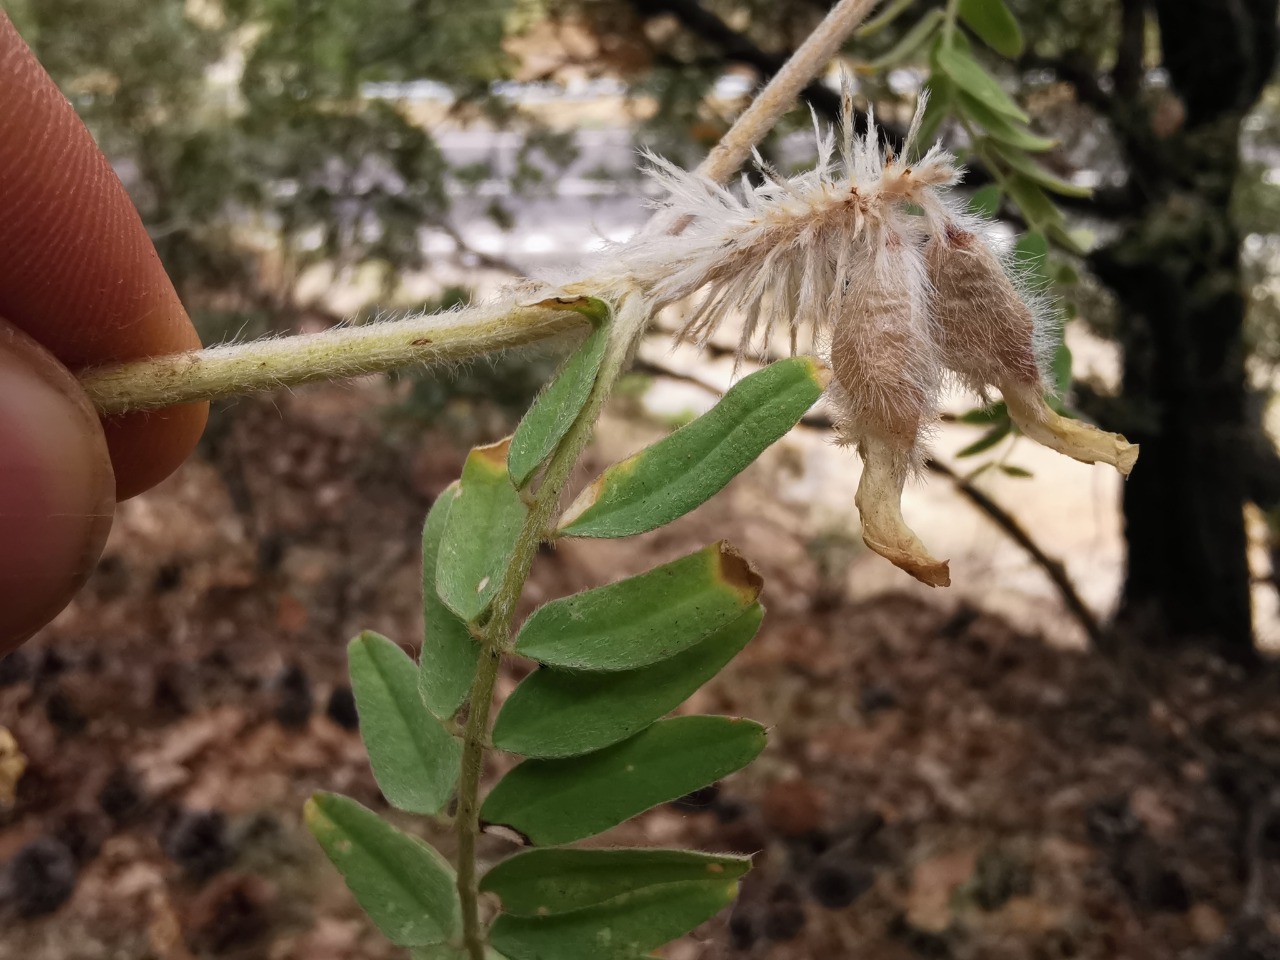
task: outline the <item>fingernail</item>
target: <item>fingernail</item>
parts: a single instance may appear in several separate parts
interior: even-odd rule
[[[0,320],[0,656],[17,647],[61,611],[89,577],[106,542],[114,509],[114,483],[106,446],[97,417],[71,374],[38,344],[6,322]]]

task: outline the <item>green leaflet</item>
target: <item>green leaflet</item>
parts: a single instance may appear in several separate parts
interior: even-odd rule
[[[955,87],[940,70],[935,69],[931,74],[927,84],[929,96],[921,122],[917,140],[920,147],[926,149],[934,143],[943,122],[948,118],[956,97]]]
[[[1033,152],[1044,152],[1056,146],[1057,141],[1036,135],[1023,124],[993,110],[970,94],[960,91],[957,97],[957,105],[964,118],[990,140],[1007,145],[1015,149]]]
[[[853,33],[857,39],[864,39],[873,35],[889,25],[914,4],[915,0],[893,0],[875,16],[869,19]]]
[[[763,607],[757,604],[686,651],[647,667],[612,673],[585,672],[544,667],[529,675],[505,701],[493,729],[494,746],[527,757],[568,757],[593,751],[625,739],[674,709],[721,669],[754,637],[763,616]]]
[[[947,45],[940,43],[934,53],[937,64],[958,87],[995,112],[1022,123],[1028,122],[1029,118],[1008,95],[999,84],[973,57],[964,44]]]
[[[881,72],[904,61],[927,43],[941,26],[946,17],[942,9],[935,8],[925,12],[914,25],[904,33],[891,49],[874,60],[857,66],[858,72],[872,74]]]
[[[360,729],[378,785],[389,802],[401,810],[423,814],[435,814],[444,808],[458,776],[461,746],[424,707],[417,689],[418,671],[411,658],[389,639],[367,630],[351,641],[348,647],[349,672],[360,718]]]
[[[392,942],[401,946],[422,946],[448,941],[458,934],[462,923],[453,870],[438,853],[422,842],[399,831],[353,800],[332,794],[317,793],[304,808],[304,821],[369,917]]]
[[[652,849],[595,849],[549,848],[524,851],[496,865],[482,877],[479,889],[499,895],[504,913],[529,917],[541,917],[583,909],[647,887],[679,882],[737,880],[751,868],[750,857],[711,854],[682,850]]]
[[[1007,407],[1003,400],[989,406],[976,408],[965,413],[957,418],[958,422],[973,425],[989,425],[999,422],[1007,422],[1009,418]]]
[[[739,888],[736,879],[665,884],[627,893],[601,904],[572,912],[537,918],[500,915],[489,932],[494,945],[513,960],[631,960],[684,934],[706,920],[733,901]]]
[[[438,553],[449,510],[458,494],[459,484],[455,482],[442,492],[428,513],[422,538],[424,638],[420,658],[418,686],[422,701],[438,719],[450,719],[466,698],[480,656],[480,647],[473,639],[465,623],[441,601],[436,589]]]
[[[634,577],[547,603],[528,618],[517,636],[514,651],[545,664],[582,670],[603,671],[631,670],[664,660],[694,645],[716,629],[738,618],[758,597],[763,581],[750,565],[729,543],[722,541],[697,552]]]
[[[1039,232],[1027,231],[1015,243],[1015,262],[1024,273],[1033,289],[1037,291],[1047,289],[1053,283],[1049,270],[1047,237]],[[1058,398],[1065,396],[1070,389],[1072,378],[1073,357],[1063,337],[1065,331],[1059,330],[1059,338],[1050,365],[1053,395],[1049,399],[1050,405],[1062,415],[1071,416]]]
[[[995,425],[979,439],[955,454],[957,458],[964,458],[976,455],[994,447],[1010,434],[1012,427],[1012,421],[1006,420]]]
[[[992,143],[991,147],[1006,164],[1010,168],[1035,183],[1059,195],[1079,197],[1087,197],[1092,195],[1092,188],[1073,184],[1054,175],[1031,159],[1023,152],[998,143]]]
[[[764,728],[753,721],[729,717],[693,716],[661,720],[626,741],[590,754],[569,759],[527,760],[510,771],[491,791],[480,810],[483,822],[508,827],[538,846],[563,844],[598,834],[655,805],[672,800],[707,785],[748,764],[763,748],[767,737]]]
[[[984,217],[993,218],[997,216],[1002,198],[1002,192],[999,186],[995,184],[989,184],[976,191],[969,200],[969,210]]]
[[[826,388],[831,373],[814,358],[798,357],[776,362],[736,383],[712,410],[635,455],[608,468],[574,502],[559,521],[557,534],[590,537],[623,537],[652,530],[669,523],[705,502],[795,425]]]
[[[497,443],[473,449],[464,464],[460,488],[449,510],[441,539],[436,576],[437,592],[446,606],[465,621],[474,622],[486,611],[497,590],[501,576],[507,564],[528,509],[508,478],[506,463],[510,437]]]
[[[1005,185],[1008,194],[1032,226],[1037,230],[1050,230],[1055,226],[1061,224],[1062,215],[1040,186],[1016,173],[1006,178]]]
[[[507,462],[511,482],[518,488],[523,487],[555,449],[581,411],[593,388],[609,335],[608,323],[599,322],[582,344],[566,361],[548,385],[538,396],[519,424],[511,441]]]
[[[958,11],[960,17],[969,28],[990,47],[1007,58],[1016,58],[1022,54],[1024,47],[1023,36],[1017,21],[1002,0],[960,0]]]

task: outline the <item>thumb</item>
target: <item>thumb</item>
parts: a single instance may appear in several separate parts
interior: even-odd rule
[[[0,319],[0,657],[18,646],[59,612],[88,578],[105,544],[114,508],[114,483],[106,443],[97,417],[73,376],[44,349],[14,327]]]

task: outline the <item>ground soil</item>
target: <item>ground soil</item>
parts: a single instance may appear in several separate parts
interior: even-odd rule
[[[889,594],[851,605],[822,573],[823,561],[777,512],[760,506],[769,477],[757,471],[734,482],[724,500],[637,542],[569,544],[540,556],[525,605],[647,568],[728,534],[766,575],[767,621],[749,648],[684,709],[745,715],[770,725],[770,747],[754,766],[712,789],[649,813],[602,842],[685,844],[757,854],[738,906],[665,952],[672,960],[898,958],[1280,958],[1280,686],[1270,669],[1244,673],[1198,655],[1103,657],[1057,646],[1052,629],[1031,635],[968,603]],[[420,634],[418,538],[422,515],[461,466],[462,447],[446,432],[389,428],[383,385],[369,383],[244,402],[219,413],[199,457],[153,493],[124,505],[105,557],[80,600],[40,637],[0,664],[0,718],[28,762],[13,804],[0,817],[0,960],[188,959],[369,960],[403,956],[373,932],[300,825],[300,806],[314,789],[337,790],[387,810],[369,773],[344,675],[345,640],[371,627],[412,648]],[[392,820],[450,847],[441,826],[392,814]],[[483,853],[500,857],[511,845],[491,837]]]

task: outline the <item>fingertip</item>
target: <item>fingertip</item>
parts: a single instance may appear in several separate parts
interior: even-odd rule
[[[126,414],[104,418],[102,425],[112,462],[115,466],[117,500],[123,501],[152,487],[170,475],[189,455],[195,447],[207,421],[208,403],[197,403],[158,410]]]
[[[0,315],[42,344],[70,370],[200,348],[200,340],[122,183],[71,106],[0,9],[0,252]],[[194,446],[207,413],[200,405],[181,410],[120,418],[104,423],[122,497],[131,496],[170,474]]]
[[[94,568],[110,531],[114,500],[114,484],[106,444],[95,413],[74,378],[49,353],[12,326],[0,320],[0,491],[0,656],[12,650],[52,619],[82,586]]]

